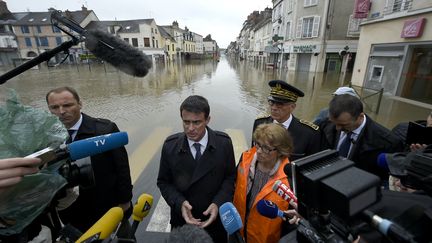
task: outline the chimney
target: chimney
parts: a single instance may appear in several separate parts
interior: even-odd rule
[[[83,4],[81,8],[83,12],[87,12],[88,11],[87,6],[86,8]]]
[[[8,10],[6,2],[5,2],[2,0],[0,0],[0,15],[6,14],[10,14],[12,13]]]

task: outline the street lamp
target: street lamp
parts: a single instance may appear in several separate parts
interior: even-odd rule
[[[277,63],[278,55],[281,55],[280,63],[282,64],[283,42],[279,42],[282,41],[283,41],[284,37],[282,36],[278,36],[278,34],[275,34],[272,38],[273,42],[273,46],[275,46],[276,45],[278,49],[277,55],[274,59],[274,68],[277,68]],[[280,48],[279,46],[280,44]]]

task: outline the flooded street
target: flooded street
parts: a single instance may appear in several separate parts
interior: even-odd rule
[[[8,81],[0,89],[11,88],[15,89],[24,104],[40,108],[47,111],[45,96],[50,89],[66,85],[74,87],[80,95],[83,105],[83,112],[95,117],[103,117],[116,122],[120,129],[128,132],[130,141],[126,148],[129,154],[132,178],[134,185],[134,202],[141,193],[145,192],[153,195],[155,199],[152,211],[141,224],[137,233],[138,242],[156,232],[164,232],[167,225],[167,207],[159,203],[160,194],[156,186],[156,178],[159,165],[160,147],[167,136],[182,129],[179,111],[180,104],[188,95],[197,94],[206,97],[209,101],[211,109],[210,128],[227,132],[232,138],[235,149],[236,157],[250,144],[252,126],[255,117],[266,114],[268,90],[267,81],[274,79],[285,80],[304,91],[305,97],[299,99],[294,115],[303,119],[312,120],[319,110],[327,106],[333,92],[340,85],[338,73],[320,73],[316,74],[304,72],[297,73],[270,69],[246,62],[232,61],[222,57],[220,62],[206,61],[159,64],[152,68],[145,78],[135,78],[119,72],[112,67],[91,65],[91,71],[88,66],[61,66],[49,69],[45,66],[38,70],[30,70]],[[383,96],[379,113],[374,114],[378,101],[378,96],[374,95],[364,100],[370,109],[364,109],[372,118],[389,128],[402,121],[425,119],[431,107],[421,107],[398,101],[389,96]],[[152,217],[155,210],[165,211],[165,215]],[[372,93],[353,87],[364,97]]]

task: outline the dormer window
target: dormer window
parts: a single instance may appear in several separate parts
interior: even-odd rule
[[[35,20],[32,18],[27,21],[32,22]]]
[[[43,18],[42,21],[43,22],[47,21],[47,18]]]

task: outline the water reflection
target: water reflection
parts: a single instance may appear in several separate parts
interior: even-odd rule
[[[311,120],[319,110],[327,105],[332,93],[340,84],[338,73],[317,74],[304,72],[288,72],[284,70],[273,70],[248,62],[240,62],[221,58],[220,63],[209,60],[191,62],[156,64],[145,78],[135,78],[119,72],[114,67],[101,65],[84,66],[61,66],[49,69],[44,66],[39,70],[30,70],[8,81],[1,89],[8,87],[15,89],[22,99],[23,103],[36,107],[46,109],[45,96],[46,92],[53,88],[66,85],[76,88],[83,100],[83,111],[95,117],[104,117],[117,122],[122,129],[138,130],[137,136],[145,136],[147,132],[157,126],[167,126],[179,130],[181,126],[179,118],[179,106],[182,100],[192,94],[199,94],[208,98],[211,106],[211,127],[222,130],[229,128],[243,129],[249,140],[253,121],[258,115],[266,113],[267,105],[267,97],[269,90],[267,82],[272,79],[282,79],[297,87],[305,92],[305,97],[299,99],[295,113],[297,117]],[[427,113],[427,109],[407,104],[384,97],[379,115],[367,110],[372,117],[387,127],[391,127],[400,121],[423,119]],[[367,99],[373,109],[377,102],[376,97]]]

